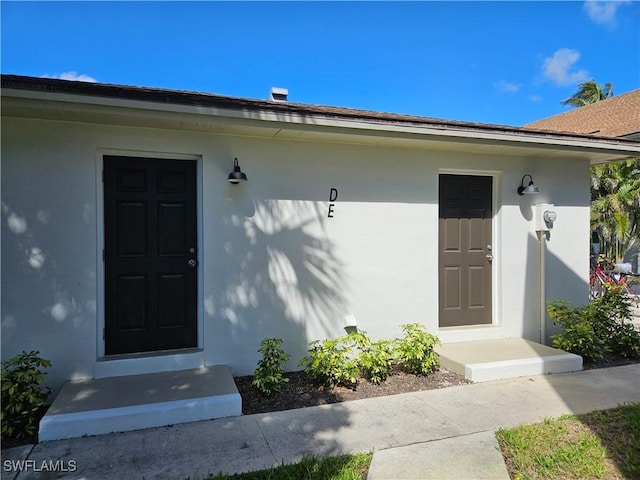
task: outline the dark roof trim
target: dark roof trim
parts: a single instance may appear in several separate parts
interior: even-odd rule
[[[1,74],[1,87],[7,89],[113,98],[147,102],[237,110],[264,111],[303,115],[316,115],[331,119],[353,120],[384,124],[427,127],[436,129],[447,130],[504,133],[515,135],[528,135],[535,133],[542,137],[556,137],[611,141],[612,137],[601,137],[563,132],[554,132],[510,126],[447,120],[433,118],[346,108],[233,97],[207,93],[134,86],[76,81]],[[626,140],[616,138],[618,142],[625,144]]]

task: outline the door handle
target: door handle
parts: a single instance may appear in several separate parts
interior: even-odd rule
[[[493,255],[491,254],[487,254],[486,257],[490,263],[493,259]]]
[[[194,259],[189,259],[187,263],[188,267],[193,268],[195,268],[197,265],[197,261]]]

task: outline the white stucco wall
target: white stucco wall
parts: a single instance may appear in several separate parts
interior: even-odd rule
[[[70,377],[93,377],[95,362],[103,350],[101,331],[101,196],[100,169],[102,153],[191,158],[198,162],[200,238],[200,344],[207,364],[229,363],[235,374],[250,374],[256,367],[258,343],[266,336],[283,338],[294,369],[309,341],[343,334],[344,315],[355,314],[359,325],[374,338],[397,337],[401,323],[421,322],[445,341],[516,336],[539,339],[539,246],[532,222],[532,203],[555,203],[558,219],[546,245],[546,296],[582,303],[587,297],[589,220],[589,170],[587,161],[519,157],[289,141],[139,128],[90,125],[28,119],[4,118],[2,132],[2,356],[3,360],[22,350],[36,349],[52,360],[51,383],[55,385]],[[495,324],[489,327],[438,330],[438,172],[478,173],[494,176],[495,218],[494,227]],[[519,197],[515,191],[524,173],[531,173],[542,193],[535,197]],[[236,156],[250,181],[234,187],[225,181]],[[327,217],[331,187],[339,190],[332,219]]]

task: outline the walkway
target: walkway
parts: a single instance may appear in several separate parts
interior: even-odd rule
[[[22,457],[33,461],[31,467],[58,461],[58,467],[77,469],[55,478],[116,479],[201,479],[209,473],[252,471],[284,462],[289,463],[300,459],[303,454],[326,455],[375,451],[370,478],[428,478],[436,473],[436,466],[446,464],[464,466],[464,459],[478,451],[495,453],[492,437],[495,429],[533,422],[568,413],[583,413],[594,410],[612,408],[623,403],[640,401],[640,363],[614,368],[504,380],[288,411],[215,420],[115,434],[42,443],[24,450]],[[486,466],[474,462],[473,478],[499,478],[505,472],[499,455],[491,455]],[[18,474],[17,479],[44,478],[32,469]],[[20,451],[3,452],[3,468],[7,459],[20,458]],[[428,464],[429,452],[440,452],[436,463]],[[3,469],[2,478],[17,478]],[[452,471],[453,478],[460,478],[460,471]],[[415,448],[423,452],[415,457]],[[463,450],[467,457],[458,456]]]

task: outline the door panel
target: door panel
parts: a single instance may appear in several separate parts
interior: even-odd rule
[[[460,267],[452,266],[443,266],[444,282],[444,287],[446,291],[446,295],[444,297],[444,309],[459,309],[461,306],[461,276]]]
[[[185,205],[182,203],[163,203],[159,205],[158,226],[158,232],[159,256],[178,256],[185,255],[188,250],[186,234],[186,228],[185,221],[187,217],[185,210]]]
[[[483,324],[492,324],[492,268],[491,264],[492,232],[492,178],[485,176],[461,175],[443,175],[439,179],[439,323],[441,327]]]
[[[190,264],[189,260],[197,260],[196,187],[195,162],[145,158],[104,156],[105,259],[105,354],[130,353],[193,347],[197,346],[197,261]]]
[[[141,257],[146,255],[147,251],[147,242],[146,233],[147,218],[146,203],[140,202],[117,202],[117,242],[116,246],[119,257]]]
[[[187,300],[188,281],[185,275],[179,274],[161,275],[159,283],[159,300],[160,304],[159,313],[159,328],[165,328],[182,327],[186,322],[184,311],[181,307]]]
[[[123,332],[135,330],[144,330],[147,323],[147,277],[144,275],[122,275],[118,277],[117,291],[118,301],[116,313],[117,313],[117,322],[119,330]]]

